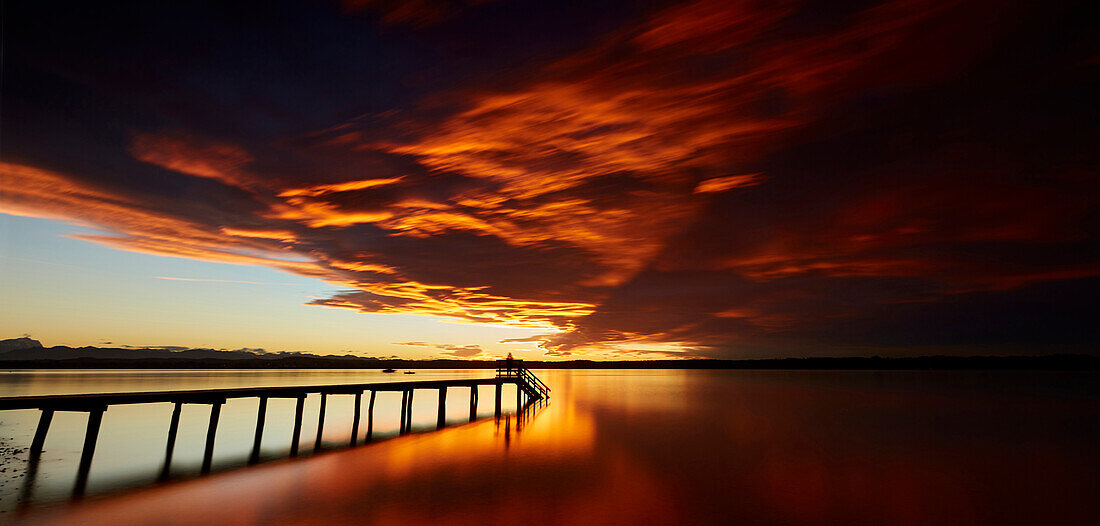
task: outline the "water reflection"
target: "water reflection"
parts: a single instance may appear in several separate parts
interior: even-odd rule
[[[451,427],[438,433],[415,434],[364,447],[298,460],[286,460],[40,512],[24,519],[45,524],[319,524],[323,523],[394,524],[696,524],[1090,524],[1100,509],[1096,499],[1100,460],[1095,445],[1100,437],[1100,390],[1095,373],[782,372],[670,371],[538,371],[554,390],[554,402],[518,418],[509,415]],[[467,397],[448,397],[448,415],[464,413]],[[420,428],[434,427],[434,413],[418,410]],[[434,397],[416,396],[414,404],[435,405]],[[391,392],[393,409],[400,407],[400,395]],[[394,413],[391,432],[401,423]]]
[[[8,512],[17,504],[21,507],[58,501],[70,495],[78,499],[87,491],[94,494],[237,467],[279,457],[348,446],[401,433],[427,430],[488,415],[475,401],[457,400],[462,409],[458,411],[440,395],[440,405],[413,404],[411,396],[401,407],[401,428],[392,430],[386,422],[400,411],[382,404],[375,410],[376,399],[387,400],[390,393],[369,392],[365,432],[359,428],[362,392],[349,390],[346,395],[335,392],[268,402],[268,397],[236,399],[212,398],[198,402],[115,405],[108,407],[71,407],[58,412],[30,410],[0,412],[0,440],[5,450],[0,475],[19,472],[12,480],[0,482],[0,512]],[[171,371],[89,371],[86,376],[74,371],[15,374],[20,379],[1,382],[9,395],[72,393],[193,389],[197,384],[212,387],[317,385],[342,380],[346,383],[381,383],[377,371],[340,371],[275,372],[265,381],[253,371],[237,371],[239,376],[223,371],[185,371],[174,377]],[[420,376],[428,379],[491,378],[492,372],[481,371],[430,371]],[[151,452],[162,447],[163,462]],[[29,450],[6,446],[31,443]],[[450,389],[474,395],[474,388]],[[384,420],[375,432],[376,415]]]

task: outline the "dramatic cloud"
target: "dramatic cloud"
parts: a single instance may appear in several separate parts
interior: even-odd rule
[[[701,1],[625,10],[617,21],[595,16],[573,35],[524,35],[519,57],[498,42],[469,37],[474,27],[556,27],[553,20],[493,19],[493,7],[444,2],[343,2],[316,25],[337,36],[312,33],[311,47],[219,54],[184,37],[145,43],[126,32],[96,33],[71,12],[58,25],[94,45],[74,52],[25,27],[14,36],[36,44],[12,59],[18,73],[5,102],[5,139],[0,175],[0,212],[65,219],[103,230],[79,238],[126,250],[272,268],[326,281],[345,290],[310,304],[374,313],[437,316],[463,322],[543,328],[543,335],[500,342],[537,343],[548,356],[663,357],[905,352],[922,346],[1025,345],[1046,341],[1071,347],[1098,341],[1080,314],[1095,303],[1100,266],[1098,245],[1095,104],[1080,86],[1096,67],[1092,52],[1072,43],[1083,31],[1073,6],[1047,7],[1019,3],[895,0],[852,7],[826,2]],[[146,74],[138,78],[81,63],[119,54]],[[481,347],[410,342],[456,357],[481,356]],[[57,110],[60,100],[82,100],[104,112]],[[140,50],[159,46],[174,52],[154,62]],[[384,24],[385,42],[363,36]],[[271,59],[251,68],[239,68],[259,54]],[[409,42],[433,42],[429,55]],[[467,22],[457,12],[489,17]],[[1043,300],[1059,290],[1065,302]]]

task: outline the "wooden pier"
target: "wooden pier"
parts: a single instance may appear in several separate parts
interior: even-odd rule
[[[298,456],[305,398],[311,394],[320,394],[318,423],[314,450],[320,449],[325,416],[327,397],[331,395],[355,395],[349,447],[357,445],[360,426],[362,397],[369,392],[366,420],[366,442],[373,439],[375,398],[378,392],[402,392],[399,433],[404,434],[412,431],[412,404],[415,391],[434,390],[438,396],[437,428],[444,428],[446,400],[449,391],[468,388],[470,393],[470,420],[476,420],[479,387],[487,385],[495,387],[495,415],[500,418],[502,411],[502,385],[515,383],[517,412],[527,404],[550,398],[550,389],[517,360],[501,362],[493,378],[415,381],[276,387],[65,395],[0,397],[0,410],[37,409],[41,411],[37,428],[30,447],[23,502],[28,502],[45,440],[55,412],[60,411],[87,412],[89,416],[73,494],[74,499],[83,496],[104,412],[112,405],[158,403],[174,403],[167,437],[165,459],[159,478],[165,479],[169,476],[182,406],[186,404],[211,405],[201,472],[210,472],[216,434],[222,405],[229,399],[259,397],[259,402],[254,439],[248,464],[258,463],[269,398],[296,399],[290,456]]]

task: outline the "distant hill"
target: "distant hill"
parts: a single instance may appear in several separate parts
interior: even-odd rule
[[[498,366],[495,360],[436,359],[426,360],[383,359],[350,355],[320,355],[298,352],[260,352],[249,350],[150,348],[146,349],[54,346],[45,349],[39,342],[26,337],[0,341],[0,368],[12,369],[31,368],[358,368],[370,369],[389,368],[490,369]],[[659,369],[782,369],[915,370],[926,369],[957,370],[967,369],[980,370],[1066,370],[1089,371],[1100,370],[1100,355],[1064,355],[1042,356],[928,356],[905,358],[856,357],[763,359],[753,360],[711,360],[707,359],[604,361],[579,360],[559,361],[524,361],[527,367],[539,369],[583,368],[588,369]]]
[[[270,353],[240,350],[141,348],[105,348],[90,346],[75,348],[64,346],[44,348],[38,341],[28,340],[36,345],[14,345],[0,349],[0,361],[93,359],[106,360],[225,360],[233,361],[248,360],[266,361],[283,359],[288,357],[305,358],[377,360],[373,358],[356,357],[352,355],[336,356],[321,356],[307,353],[293,352]],[[29,339],[21,338],[2,342],[15,342]]]
[[[0,353],[4,353],[10,351],[27,350],[42,349],[43,347],[39,341],[26,337],[0,340]]]

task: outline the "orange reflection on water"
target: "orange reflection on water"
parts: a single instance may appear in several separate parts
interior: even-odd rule
[[[1095,373],[756,371],[540,371],[554,392],[552,403],[519,422],[509,415],[296,461],[282,461],[53,510],[40,510],[24,518],[27,524],[156,525],[495,524],[793,524],[1089,524],[1099,511],[1094,486],[1100,472],[1098,392]]]
[[[434,433],[412,435],[362,448],[328,454],[301,461],[285,461],[89,503],[28,518],[32,523],[135,524],[320,524],[335,522],[418,523],[445,515],[448,523],[485,523],[482,513],[487,506],[499,510],[530,506],[530,502],[519,504],[539,485],[540,473],[564,456],[591,456],[595,430],[591,418],[568,407],[556,412],[549,407],[532,407],[522,423],[512,413]],[[555,477],[569,476],[569,466],[557,466]]]

